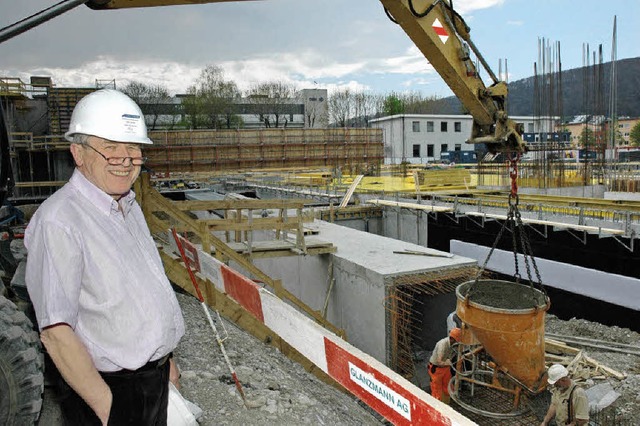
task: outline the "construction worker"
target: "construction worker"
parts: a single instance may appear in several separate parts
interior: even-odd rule
[[[450,332],[448,336],[438,341],[435,346],[429,361],[428,370],[430,378],[431,394],[435,398],[448,404],[450,403],[450,397],[448,389],[448,384],[452,377],[451,369],[452,361],[451,363],[452,353],[451,347],[455,342],[459,342],[461,337],[461,328],[455,327]]]
[[[546,426],[554,418],[557,425],[565,425],[578,426],[587,425],[589,420],[589,403],[584,389],[574,383],[569,376],[568,370],[562,365],[558,364],[554,364],[548,370],[548,383],[553,386],[551,391],[552,395],[550,406],[540,426]]]
[[[179,374],[171,355],[184,333],[184,324],[181,310],[166,274],[157,249],[131,187],[138,176],[145,159],[142,155],[141,145],[151,144],[141,110],[127,95],[114,90],[99,90],[86,96],[78,102],[72,114],[67,138],[76,167],[70,180],[40,206],[27,227],[24,240],[28,251],[26,274],[27,287],[34,307],[43,344],[61,375],[58,397],[66,425],[167,425],[169,379],[176,385]]]

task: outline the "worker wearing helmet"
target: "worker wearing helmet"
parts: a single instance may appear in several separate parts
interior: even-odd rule
[[[435,346],[430,358],[428,366],[428,370],[430,378],[431,394],[435,398],[448,404],[450,403],[450,397],[448,389],[448,385],[452,377],[451,370],[451,362],[452,352],[451,347],[455,342],[459,342],[461,338],[461,328],[455,327],[450,332],[448,336],[438,341]]]
[[[98,90],[81,99],[74,109],[66,137],[71,143],[70,148],[76,167],[68,183],[45,201],[38,209],[27,227],[24,240],[28,251],[26,277],[28,290],[34,306],[43,344],[61,375],[59,398],[65,423],[73,425],[159,425],[167,423],[168,383],[170,378],[177,384],[178,372],[170,355],[185,332],[182,314],[141,210],[131,189],[145,161],[141,147],[152,142],[148,137],[143,115],[137,104],[123,93],[113,90]]]
[[[562,364],[554,364],[548,370],[548,383],[553,386],[550,406],[540,426],[546,426],[554,418],[557,425],[567,425],[578,426],[587,425],[589,420],[589,405],[585,390],[574,383],[569,376],[568,370]]]

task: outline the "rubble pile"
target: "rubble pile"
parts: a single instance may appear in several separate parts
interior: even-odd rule
[[[611,327],[581,319],[573,318],[564,322],[551,314],[546,316],[546,359],[548,364],[560,363],[566,366],[576,381],[586,389],[592,409],[601,410],[604,414],[630,424],[640,424],[640,333],[615,326]]]

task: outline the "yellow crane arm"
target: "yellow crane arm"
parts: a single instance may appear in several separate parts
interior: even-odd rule
[[[469,143],[486,143],[490,151],[509,151],[522,152],[526,149],[521,137],[522,131],[521,127],[507,117],[506,110],[507,84],[498,80],[484,60],[471,40],[468,27],[461,16],[453,10],[448,0],[380,0],[390,18],[402,28],[451,89],[474,119],[472,134]],[[479,76],[475,65],[469,55],[472,51],[494,81],[488,88]]]

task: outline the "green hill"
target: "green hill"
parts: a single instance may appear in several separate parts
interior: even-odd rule
[[[611,62],[607,62],[598,67],[583,67],[563,71],[560,80],[556,75],[554,82],[561,81],[562,89],[562,108],[559,112],[546,106],[539,107],[539,111],[534,111],[534,96],[536,84],[536,77],[530,77],[509,83],[508,114],[514,116],[546,115],[552,111],[554,115],[562,114],[565,118],[583,114],[609,115],[608,109],[610,93]],[[640,57],[628,59],[618,60],[616,68],[617,80],[617,116],[640,117]],[[442,113],[458,114],[463,110],[458,98],[448,97],[442,100],[443,109]],[[538,87],[544,86],[540,75],[537,80]]]

